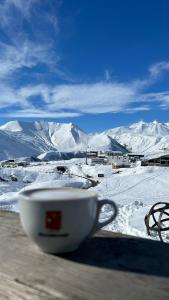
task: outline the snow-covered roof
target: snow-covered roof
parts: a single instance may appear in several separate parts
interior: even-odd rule
[[[125,155],[130,156],[138,156],[143,157],[144,155],[145,154],[135,153],[128,153]]]
[[[144,159],[147,160],[154,159],[162,157],[169,157],[169,152],[157,152],[159,153],[154,153],[145,155]]]

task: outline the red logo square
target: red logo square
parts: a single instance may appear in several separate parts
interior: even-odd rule
[[[46,228],[49,229],[57,230],[61,229],[62,215],[61,211],[47,211],[46,214]]]

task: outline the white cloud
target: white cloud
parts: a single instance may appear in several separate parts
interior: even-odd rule
[[[50,15],[42,7],[40,11],[38,9],[43,5],[44,1],[38,0],[5,0],[0,3],[0,28],[7,38],[0,41],[0,78],[6,80],[11,79],[10,75],[16,71],[26,68],[32,71],[32,75],[36,76],[37,71],[34,67],[40,64],[46,65],[49,71],[51,71],[61,78],[66,78],[65,73],[59,66],[60,58],[55,47],[55,44],[57,40],[58,22],[56,12],[52,11],[52,4],[50,10]],[[40,24],[43,24],[44,28],[48,28],[48,34],[44,33]],[[51,27],[52,28],[55,33],[53,40]],[[18,75],[22,76],[22,72],[18,73]],[[25,19],[26,21],[26,28],[25,25]]]
[[[124,84],[116,83],[111,83],[100,82],[92,84],[78,84],[60,85],[53,87],[48,86],[44,84],[33,86],[29,86],[19,89],[18,94],[23,97],[29,102],[29,97],[34,96],[40,96],[42,101],[46,108],[52,115],[52,112],[68,110],[73,111],[79,114],[83,114],[86,113],[90,114],[112,112],[118,112],[124,110],[131,103],[135,101],[135,97],[136,91],[130,86]]]
[[[11,6],[9,5],[13,5],[22,12],[26,14],[27,15],[29,15],[31,10],[32,6],[33,5],[41,0],[25,0],[27,1],[23,0],[6,0],[4,3],[4,5]]]
[[[142,79],[137,79],[130,82],[118,82],[112,80],[111,72],[106,68],[103,81],[87,83],[61,84],[51,86],[48,84],[37,84],[23,85],[16,88],[15,73],[22,75],[22,69],[32,70],[32,74],[36,74],[36,67],[43,64],[56,73],[62,78],[67,79],[64,73],[59,66],[60,61],[51,39],[47,35],[40,32],[38,26],[42,20],[44,24],[51,24],[54,31],[58,32],[59,25],[57,15],[53,13],[49,14],[43,10],[43,15],[37,13],[36,8],[43,3],[43,0],[3,0],[0,5],[0,16],[1,20],[0,27],[9,38],[8,43],[4,41],[0,43],[0,108],[6,108],[8,111],[5,116],[26,117],[73,117],[85,114],[116,113],[121,112],[132,113],[140,111],[146,111],[151,110],[152,102],[164,109],[169,108],[169,92],[153,93],[144,93],[145,89],[155,83],[165,71],[169,71],[169,62],[165,61],[159,62],[151,66],[148,70],[148,75]],[[23,21],[26,21],[26,23],[32,33],[30,39],[29,32],[23,31]],[[40,18],[36,24],[36,17]],[[9,79],[13,84],[9,84]],[[36,95],[38,96],[35,104]]]
[[[1,28],[3,28],[10,37],[10,35],[11,31],[13,33],[17,26],[19,33],[17,30],[15,33],[14,40],[21,32],[22,28],[21,28],[23,20],[24,19],[28,21],[30,21],[31,13],[33,6],[41,0],[4,0],[0,5],[0,17],[1,21],[0,24]]]
[[[16,10],[17,9],[23,14],[25,18],[28,18],[30,16],[32,7],[34,4],[39,2],[41,0],[25,0],[27,1],[23,0],[6,0],[3,5],[3,7],[7,10],[9,10],[13,8],[12,6],[14,6]]]
[[[6,77],[16,71],[24,67],[27,68],[32,68],[37,65],[40,64],[45,64],[48,66],[52,65],[52,57],[49,53],[49,45],[48,47],[41,45],[35,44],[29,41],[25,41],[24,43],[16,47],[16,46],[5,44],[1,42],[0,43],[0,76],[1,78]]]
[[[139,98],[140,102],[141,100],[145,102],[150,103],[152,102],[158,104],[162,106],[168,106],[169,109],[169,91],[165,91],[165,92],[148,93],[146,93],[142,95],[139,96],[140,100]]]
[[[167,61],[161,61],[163,62],[159,62],[153,65],[149,68],[150,75],[151,77],[156,79],[157,78],[165,71],[169,71],[169,62]]]
[[[24,88],[20,88],[18,92],[20,96],[25,98],[26,99],[30,98],[28,97],[37,96],[41,96],[43,100],[45,103],[49,103],[50,101],[50,87],[46,85],[42,84],[38,84],[40,85],[31,86],[33,85],[22,87]]]
[[[134,84],[114,82],[99,82],[95,83],[73,84],[62,84],[54,86],[50,86],[46,84],[32,85],[28,85],[14,90],[7,86],[2,89],[0,85],[1,93],[1,107],[12,108],[16,103],[18,107],[11,113],[18,117],[40,117],[45,118],[49,117],[53,118],[60,117],[74,117],[85,114],[115,113],[120,112],[129,113],[133,113],[141,111],[149,111],[154,104],[162,109],[169,108],[169,91],[158,93],[145,93],[140,90],[140,86]],[[10,117],[10,112],[6,116]]]
[[[1,84],[0,85],[0,109],[13,107],[14,106],[18,106],[23,108],[23,107],[27,108],[31,105],[27,102],[26,98],[21,97],[18,93],[18,91],[13,88],[10,88],[7,84],[6,86]]]
[[[132,82],[133,86],[135,86],[136,89],[141,91],[148,87],[153,85],[158,81],[159,81],[164,73],[169,71],[169,61],[161,61],[163,62],[158,62],[150,66],[148,70],[148,76],[142,79],[137,79]]]
[[[106,69],[105,72],[105,77],[106,81],[109,81],[107,82],[111,81],[112,77],[112,74],[110,70]]]
[[[5,91],[1,94],[1,104],[2,104],[9,109],[15,104],[19,106],[14,110],[13,114],[20,116],[25,114],[26,117],[35,116],[43,116],[56,117],[56,115],[61,117],[78,116],[86,113],[91,114],[113,112],[119,112],[124,110],[134,101],[135,91],[129,86],[118,83],[110,83],[98,82],[100,83],[88,84],[60,85],[53,87],[43,84],[32,86],[26,86],[16,90],[8,89],[6,85],[6,94]],[[32,99],[33,96],[39,96],[41,100],[37,100],[35,104]],[[37,101],[39,101],[39,108],[37,111]]]
[[[140,85],[134,83],[106,82],[89,83],[79,84],[61,84],[53,87],[43,84],[32,86],[27,86],[19,90],[18,93],[20,97],[25,99],[29,104],[29,97],[34,96],[40,96],[46,111],[52,117],[55,113],[59,114],[60,113],[64,116],[65,111],[76,115],[85,114],[114,113],[121,112],[132,113],[151,110],[152,106],[152,103],[164,109],[169,108],[169,92],[153,93],[144,93],[144,90],[142,86],[142,81],[140,81]]]
[[[139,94],[131,88],[116,84],[108,84],[98,83],[90,86],[88,84],[83,86],[79,85],[72,86],[65,86],[50,87],[46,85],[27,86],[17,90],[10,89],[7,87],[2,89],[0,85],[1,95],[1,99],[0,103],[1,109],[4,107],[8,109],[9,113],[5,114],[1,112],[0,115],[8,117],[12,116],[19,117],[28,117],[55,118],[74,117],[85,114],[114,113],[120,112],[129,113],[134,113],[140,111],[147,111],[151,109],[152,103],[155,103],[163,108],[169,107],[169,92],[163,93],[143,94]],[[32,101],[31,96],[40,96],[41,101],[37,100]],[[17,108],[12,109],[16,104]],[[40,108],[36,108],[38,104]],[[12,112],[10,114],[10,108]]]
[[[80,84],[63,84],[52,86],[46,84],[28,85],[17,89],[13,89],[7,85],[5,86],[1,83],[0,89],[1,91],[1,107],[7,107],[9,112],[16,104],[17,108],[13,110],[12,114],[16,117],[49,117],[53,118],[60,117],[74,117],[85,114],[114,113],[120,112],[133,113],[140,111],[147,111],[151,109],[153,103],[163,109],[169,108],[169,91],[157,93],[144,93],[144,89],[141,81],[138,80],[136,85],[136,81],[131,83],[109,82],[86,83]],[[2,68],[0,73],[1,75],[20,67],[24,66],[31,67],[35,64],[36,65],[39,58],[34,57],[33,51],[31,55],[35,58],[29,60],[29,56],[23,55],[24,51],[23,50],[21,56],[16,54],[12,65],[9,63],[6,67]],[[9,55],[8,56],[8,62],[10,62]],[[10,117],[10,112],[6,116]]]
[[[20,36],[27,38],[29,32],[24,32],[24,26],[23,22],[26,21],[27,23],[27,29],[32,30],[33,28],[33,34],[37,35],[35,34],[37,29],[40,37],[41,33],[39,30],[39,25],[52,25],[54,32],[57,33],[59,29],[59,26],[57,14],[57,5],[59,6],[60,1],[58,0],[55,1],[55,6],[53,7],[52,1],[38,0],[2,0],[0,3],[0,26],[5,32],[12,40],[16,40]],[[47,3],[49,11],[47,11],[42,6]],[[42,32],[43,37],[45,32]],[[47,33],[50,35],[50,32]]]
[[[17,111],[10,112],[7,114],[0,112],[0,117],[23,118],[67,118],[80,116],[81,114],[73,112],[56,111],[56,112],[45,111],[44,109],[40,109],[32,108],[34,109],[27,108],[29,109],[21,109]]]
[[[11,21],[10,16],[12,17],[16,12],[13,10],[18,10],[23,16],[25,18],[29,18],[31,15],[32,10],[35,4],[40,3],[41,0],[2,0],[0,6],[0,13],[2,18],[2,22],[4,21],[4,25],[5,25]],[[2,25],[2,23],[0,24]]]
[[[27,34],[22,34],[22,21],[16,19],[16,25],[15,29],[18,28],[15,36],[13,35],[12,20],[17,16],[17,12],[31,25],[32,16],[34,5],[39,3],[40,0],[6,0],[0,6],[0,10],[1,24],[8,35],[12,32],[12,38],[8,44],[4,42],[0,42],[0,77],[1,81],[0,86],[0,110],[1,108],[0,116],[9,117],[59,118],[76,117],[85,114],[116,113],[118,112],[133,113],[140,111],[147,111],[151,109],[151,102],[154,102],[162,108],[169,107],[169,92],[148,94],[144,93],[144,89],[148,86],[155,83],[163,72],[169,70],[169,62],[160,62],[155,64],[149,68],[149,72],[147,77],[143,79],[137,79],[130,82],[122,82],[112,81],[110,70],[105,70],[105,81],[86,83],[62,84],[51,86],[48,84],[22,85],[22,87],[15,88],[9,85],[9,79],[15,83],[15,73],[20,71],[24,68],[31,70],[40,64],[46,65],[49,69],[55,64],[55,72],[64,78],[64,73],[57,66],[59,59],[58,55],[53,56],[53,45],[47,40],[43,41],[39,39],[30,40]],[[45,14],[44,22],[51,22],[55,30],[58,26],[58,22],[57,17]],[[7,113],[1,112],[4,107]]]
[[[147,105],[142,105],[144,106],[133,107],[125,109],[125,113],[134,113],[143,111],[147,111],[151,110],[151,107]]]
[[[56,86],[52,91],[49,106],[52,109],[56,109],[57,107],[61,109],[65,108],[70,109],[75,109],[80,111],[83,113],[94,113],[115,112],[119,111],[123,108],[129,103],[127,102],[133,101],[133,96],[134,98],[135,93],[134,89],[130,85],[118,83],[111,83],[99,82],[92,84],[82,84],[64,85]]]

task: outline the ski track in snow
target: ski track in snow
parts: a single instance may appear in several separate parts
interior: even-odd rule
[[[106,230],[121,232],[127,234],[143,237],[148,237],[144,223],[144,217],[154,203],[160,201],[168,201],[169,197],[168,193],[169,189],[169,168],[151,167],[146,167],[136,166],[132,168],[122,169],[120,174],[113,174],[111,167],[107,165],[103,166],[99,165],[93,166],[85,165],[85,159],[71,159],[73,160],[42,163],[31,163],[29,167],[5,168],[0,168],[0,176],[8,181],[4,182],[0,182],[0,209],[4,209],[18,212],[18,191],[25,187],[31,183],[35,183],[35,185],[48,184],[52,184],[58,186],[70,186],[88,188],[90,186],[88,181],[69,174],[61,175],[56,172],[56,165],[66,165],[68,168],[71,174],[83,176],[89,175],[100,181],[100,184],[95,187],[91,187],[89,188],[97,192],[99,199],[110,199],[116,202],[118,209],[118,216],[114,222],[105,227]],[[111,211],[109,206],[104,206],[100,219],[103,221],[111,215]],[[15,182],[11,181],[10,175],[15,175],[19,181]],[[98,173],[104,173],[104,178],[98,178]],[[155,233],[153,238],[156,238]]]

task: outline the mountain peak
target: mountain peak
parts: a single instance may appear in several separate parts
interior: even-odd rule
[[[14,121],[10,121],[1,126],[0,125],[0,130],[5,130],[13,132],[18,132],[23,130],[22,126],[22,122],[20,122],[16,120]]]
[[[30,122],[10,121],[0,127],[0,140],[3,147],[3,153],[0,153],[0,159],[13,158],[17,157],[30,156],[36,156],[42,153],[51,151],[70,152],[85,151],[87,143],[92,149],[116,150],[120,150],[125,151],[125,149],[118,143],[111,138],[104,134],[96,135],[90,135],[86,133],[72,123],[63,123],[39,121],[34,122]]]
[[[152,123],[155,125],[160,124],[162,124],[156,120],[155,119]]]

